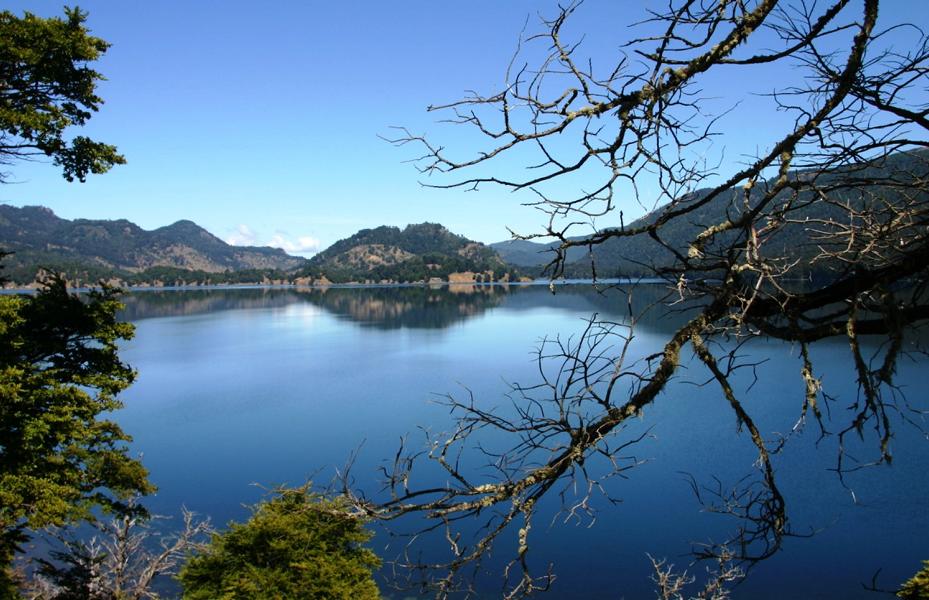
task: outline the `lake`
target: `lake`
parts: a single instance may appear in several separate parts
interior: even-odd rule
[[[472,393],[485,406],[504,405],[510,382],[533,384],[539,377],[533,351],[543,336],[578,334],[591,314],[622,321],[626,302],[616,291],[600,293],[584,285],[560,286],[553,296],[545,286],[430,288],[418,287],[145,291],[127,294],[124,317],[137,325],[136,338],[124,344],[123,357],[140,372],[137,382],[122,396],[126,406],[115,418],[131,436],[160,492],[145,503],[156,513],[177,515],[182,504],[220,524],[245,518],[267,488],[281,484],[326,483],[354,450],[361,448],[353,469],[356,485],[374,493],[380,488],[377,467],[393,457],[402,434],[416,444],[419,426],[445,431],[451,424],[448,410],[434,402],[444,394]],[[643,463],[608,485],[622,503],[602,506],[594,525],[536,521],[532,552],[538,561],[553,562],[557,580],[547,598],[654,598],[648,553],[686,568],[692,541],[722,540],[735,523],[700,510],[684,472],[709,483],[714,475],[730,483],[751,472],[756,455],[745,432],[738,434],[734,416],[716,387],[692,385],[707,378],[699,366],[690,364],[634,426],[652,434],[633,450]],[[894,589],[929,557],[929,444],[919,430],[896,419],[893,464],[852,473],[846,490],[832,471],[836,449],[834,437],[817,444],[818,432],[812,421],[774,461],[794,530],[817,532],[811,537],[787,539],[782,552],[757,567],[733,595],[737,598],[874,598],[860,586],[881,568],[878,585]],[[755,340],[744,350],[765,364],[738,379],[740,394],[754,381],[745,403],[766,435],[791,430],[803,400],[798,350],[777,342]],[[847,343],[833,339],[815,348],[814,359],[839,415],[857,394]],[[638,324],[633,349],[638,357],[657,351],[682,317],[656,310]],[[926,409],[925,363],[904,360],[897,379],[916,408]],[[499,597],[495,571],[502,556],[487,561],[481,583],[488,597]],[[398,540],[379,534],[373,548],[387,560],[399,553]],[[644,303],[663,295],[661,286],[639,286],[633,297]]]

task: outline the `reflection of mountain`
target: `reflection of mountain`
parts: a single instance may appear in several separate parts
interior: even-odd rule
[[[553,295],[546,286],[531,286],[515,289],[508,295],[502,308],[508,310],[530,310],[545,307],[571,311],[581,315],[598,314],[599,318],[619,322],[628,322],[630,315],[635,315],[640,328],[658,332],[673,331],[685,322],[688,314],[683,305],[674,303],[677,298],[676,292],[663,283],[642,283],[634,285],[625,284],[595,287],[589,284],[557,285]]]
[[[411,287],[249,288],[148,291],[127,294],[123,299],[126,306],[123,317],[131,322],[147,318],[202,314],[219,311],[278,308],[297,303],[311,303],[338,317],[368,327],[383,329],[412,328],[441,329],[480,315],[490,309],[521,311],[546,308],[569,311],[581,315],[599,314],[601,318],[617,321],[627,321],[629,314],[627,299],[631,294],[632,312],[639,316],[639,327],[657,331],[669,331],[680,325],[686,317],[677,305],[668,305],[675,299],[664,284],[645,284],[597,289],[587,284],[557,286],[554,296],[546,286],[532,285],[487,286]]]
[[[231,310],[255,309],[281,307],[301,301],[296,289],[266,288],[208,288],[198,289],[135,291],[126,294],[121,298],[126,307],[121,314],[122,318],[129,321],[151,318],[184,316]]]
[[[406,328],[422,328],[433,329],[444,328],[456,323],[481,314],[488,309],[499,305],[507,294],[507,288],[503,286],[455,286],[435,288],[418,286],[414,287],[395,287],[333,288],[325,290],[313,290],[320,293],[308,294],[305,298],[334,314],[366,326],[384,329]]]
[[[147,318],[191,315],[230,310],[277,308],[296,303],[311,303],[341,318],[367,326],[385,329],[408,328],[443,328],[478,315],[501,302],[506,293],[505,287],[464,285],[436,288],[422,287],[358,287],[336,288],[249,288],[143,291],[126,294],[123,300],[126,307],[122,314],[124,319],[134,321]]]

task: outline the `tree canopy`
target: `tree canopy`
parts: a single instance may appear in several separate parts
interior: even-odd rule
[[[117,321],[116,290],[107,287],[89,294],[86,301],[68,292],[64,278],[53,275],[34,296],[0,296],[0,594],[15,595],[9,568],[20,544],[28,539],[28,530],[64,525],[93,518],[95,507],[127,514],[145,512],[126,501],[154,490],[141,463],[128,455],[127,436],[116,423],[101,416],[122,406],[116,395],[132,383],[135,374],[117,355],[117,341],[132,338],[133,326]],[[9,11],[0,11],[0,165],[42,156],[49,157],[68,181],[84,180],[89,173],[102,173],[125,161],[115,147],[81,136],[65,139],[68,127],[84,125],[104,101],[95,92],[102,75],[88,66],[104,54],[110,44],[90,34],[84,24],[87,14],[76,8],[65,8],[65,18],[41,18],[27,12],[20,18]],[[0,173],[0,183],[6,182],[8,173]]]
[[[62,169],[63,175],[68,181],[84,181],[88,174],[104,173],[114,165],[126,163],[115,146],[95,141],[85,136],[65,137],[70,126],[84,126],[104,101],[96,93],[96,86],[104,77],[88,65],[101,57],[110,46],[107,42],[91,35],[85,25],[87,14],[76,8],[65,8],[65,17],[41,18],[27,11],[21,18],[8,11],[0,11],[0,164],[9,164],[17,160],[46,156]],[[0,183],[7,178],[0,174]]]
[[[232,523],[226,532],[214,534],[211,543],[203,552],[192,557],[178,576],[184,588],[184,597],[193,600],[281,598],[372,599],[380,597],[371,572],[381,564],[376,555],[362,545],[372,536],[364,527],[364,519],[350,512],[348,503],[340,499],[328,499],[312,493],[306,487],[278,490],[275,497],[256,506],[250,519],[244,523]]]
[[[923,561],[923,567],[911,578],[904,582],[897,593],[898,597],[907,600],[924,600],[929,599],[929,561]]]
[[[131,384],[136,374],[117,357],[117,342],[133,337],[133,325],[117,321],[118,302],[111,288],[90,292],[86,301],[69,292],[63,279],[54,277],[35,296],[0,296],[0,561],[7,568],[19,544],[27,539],[27,530],[64,525],[92,518],[94,507],[130,514],[142,510],[126,502],[134,496],[154,491],[140,462],[129,455],[127,444],[130,439],[116,423],[102,416],[123,406],[116,395]]]

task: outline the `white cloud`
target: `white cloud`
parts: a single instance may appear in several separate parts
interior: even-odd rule
[[[281,232],[277,232],[265,245],[280,248],[291,254],[311,254],[316,253],[319,249],[320,241],[312,236],[299,236],[292,240],[285,234]]]
[[[312,236],[298,236],[294,239],[286,232],[278,231],[269,239],[259,238],[258,234],[245,224],[240,224],[235,231],[227,236],[225,240],[229,245],[246,246],[269,246],[283,249],[286,253],[306,256],[314,254],[319,251],[320,241]]]
[[[226,237],[225,242],[231,245],[244,246],[257,245],[255,233],[245,224],[240,224],[234,233]]]

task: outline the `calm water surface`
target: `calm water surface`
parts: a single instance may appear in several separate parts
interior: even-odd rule
[[[565,286],[552,296],[544,286],[441,289],[406,288],[254,289],[142,292],[128,295],[125,316],[137,325],[136,338],[125,345],[124,356],[139,372],[138,382],[124,395],[126,407],[116,417],[131,436],[160,492],[147,503],[158,514],[177,514],[182,504],[221,523],[243,519],[268,486],[328,481],[353,450],[362,447],[354,471],[359,488],[378,490],[377,467],[395,452],[398,439],[409,432],[415,441],[419,425],[442,431],[450,425],[448,412],[433,401],[442,394],[470,391],[486,405],[503,405],[508,382],[533,383],[538,379],[533,350],[541,336],[578,333],[592,313],[619,320],[627,305],[616,293],[599,294],[584,286]],[[745,433],[738,435],[730,408],[715,389],[688,384],[705,378],[696,365],[675,382],[631,429],[651,427],[652,437],[635,448],[636,457],[648,461],[609,485],[623,503],[604,507],[594,526],[536,523],[533,551],[541,562],[553,561],[558,578],[549,598],[653,598],[648,553],[686,567],[690,541],[722,540],[734,523],[700,511],[682,471],[708,482],[714,474],[731,483],[751,472],[755,454]],[[815,452],[816,428],[810,425],[775,462],[795,530],[817,530],[815,537],[787,540],[784,551],[760,566],[734,593],[737,598],[873,598],[861,586],[880,568],[883,587],[895,587],[929,557],[929,444],[916,429],[897,423],[893,466],[869,469],[850,478],[858,503],[828,469],[834,464],[835,442],[827,438]],[[755,358],[766,359],[747,402],[764,432],[787,432],[796,420],[802,399],[797,352],[779,343],[758,341],[749,348]],[[846,345],[837,341],[819,346],[814,357],[838,410],[854,401],[856,392]],[[641,357],[656,351],[681,318],[657,313],[637,328],[635,353]],[[906,362],[898,374],[912,404],[926,409],[925,364]],[[398,553],[397,540],[376,537],[378,553],[389,559]],[[660,296],[660,288],[641,288],[633,297],[640,303]]]

